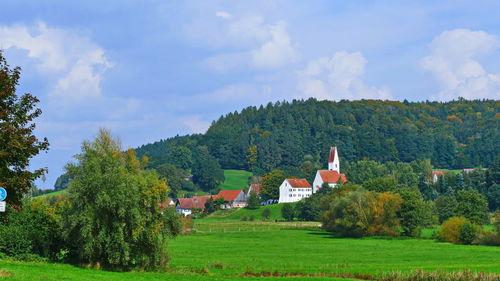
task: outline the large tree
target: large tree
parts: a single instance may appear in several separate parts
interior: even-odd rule
[[[148,268],[163,266],[167,260],[166,246],[169,239],[180,232],[179,221],[173,208],[162,209],[162,203],[166,201],[169,189],[164,180],[160,179],[155,170],[143,170],[144,163],[138,161],[133,150],[122,152],[120,143],[113,139],[109,131],[101,129],[96,139],[91,142],[83,142],[81,153],[75,156],[77,162],[68,164],[67,171],[72,180],[69,185],[68,192],[69,207],[64,216],[64,237],[71,246],[70,253],[74,254],[75,261],[81,263],[99,264],[108,268],[124,270],[135,267]]]
[[[19,83],[21,69],[19,67],[11,68],[7,63],[0,50],[0,185],[6,188],[8,192],[7,202],[15,207],[20,207],[22,197],[29,192],[33,185],[33,181],[45,173],[46,169],[42,168],[29,171],[28,168],[31,158],[48,149],[49,143],[45,137],[41,142],[34,134],[35,124],[33,123],[34,119],[40,116],[42,112],[36,105],[39,101],[36,97],[28,93],[18,96],[16,93],[16,89]]]
[[[271,199],[278,199],[279,197],[279,188],[281,184],[282,184],[286,177],[284,171],[280,170],[274,170],[268,173],[267,173],[263,176],[262,183],[262,191],[261,195],[262,199],[266,200]]]

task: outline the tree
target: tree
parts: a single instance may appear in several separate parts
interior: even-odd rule
[[[322,184],[320,189],[315,193],[319,194],[325,194],[329,193],[332,189],[332,188],[328,182],[323,182],[323,184]]]
[[[190,149],[184,146],[177,146],[171,145],[168,149],[166,156],[167,160],[167,162],[179,168],[186,170],[186,169],[190,169],[192,166],[192,153]]]
[[[266,200],[271,199],[278,199],[279,197],[279,188],[281,184],[282,184],[286,177],[284,171],[280,170],[274,170],[268,173],[267,173],[263,176],[262,183],[262,190],[261,195],[262,199]]]
[[[183,188],[184,182],[187,182],[182,177],[180,172],[178,168],[177,169],[174,165],[168,164],[161,164],[155,168],[158,174],[161,178],[165,179],[170,189],[169,197],[176,198],[179,191]]]
[[[473,223],[481,225],[481,224],[486,223],[488,219],[487,215],[488,211],[488,204],[485,198],[478,192],[474,190],[459,190],[456,195],[457,205],[457,214],[468,219]]]
[[[6,201],[9,206],[20,207],[22,198],[29,192],[33,185],[33,181],[41,176],[46,172],[45,168],[37,169],[33,170],[28,168],[30,159],[42,152],[48,150],[49,144],[45,137],[42,142],[34,135],[35,125],[33,121],[43,113],[36,105],[39,101],[36,97],[28,93],[18,96],[16,93],[16,89],[19,83],[21,69],[18,67],[11,69],[0,51],[0,185],[6,188],[8,192],[8,196]]]
[[[214,201],[212,197],[210,197],[205,203],[205,212],[206,214],[210,214],[216,211],[215,201]]]
[[[268,220],[270,218],[271,214],[271,210],[267,208],[265,209],[264,209],[262,213],[262,217],[266,220]]]
[[[455,196],[442,195],[436,199],[436,206],[439,218],[439,220],[441,223],[447,220],[452,217],[456,216],[457,212],[458,204]]]
[[[193,170],[193,182],[201,187],[205,191],[209,191],[214,189],[218,187],[224,180],[224,173],[219,164],[217,159],[210,154],[207,146],[199,146],[195,151],[195,162]]]
[[[289,203],[285,203],[282,208],[281,211],[283,218],[288,221],[292,221],[295,217],[295,211],[293,205]]]
[[[255,191],[251,191],[249,196],[247,199],[247,208],[250,209],[258,209],[260,206],[260,201],[259,197]]]
[[[395,179],[391,177],[381,177],[377,178],[374,178],[369,180],[362,184],[363,188],[367,190],[378,192],[396,192],[398,189],[398,185]]]
[[[58,191],[59,190],[63,190],[67,188],[70,180],[71,180],[68,174],[66,173],[65,173],[61,175],[56,179],[56,181],[54,185],[54,190]]]
[[[69,246],[75,262],[82,263],[99,264],[106,268],[125,270],[135,267],[144,268],[153,268],[163,266],[167,260],[166,246],[169,239],[180,233],[181,228],[178,216],[173,208],[162,209],[161,204],[167,199],[168,187],[158,176],[155,170],[143,170],[144,163],[139,162],[133,150],[123,152],[119,141],[114,139],[109,131],[101,129],[93,142],[83,141],[81,153],[75,156],[76,162],[68,164],[65,169],[72,179],[68,189],[69,206],[63,217],[63,234]]]
[[[399,216],[401,220],[401,224],[403,235],[415,237],[419,237],[422,228],[427,218],[426,209],[427,207],[420,193],[416,191],[406,189],[399,193],[404,201],[401,206],[401,210],[399,212]]]

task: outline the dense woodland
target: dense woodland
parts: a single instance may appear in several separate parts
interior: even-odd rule
[[[197,169],[206,168],[198,160],[215,158],[222,169],[245,169],[261,175],[274,169],[283,169],[289,174],[300,174],[300,170],[313,170],[325,166],[329,147],[335,145],[339,147],[341,160],[350,162],[368,159],[383,163],[390,161],[399,162],[408,162],[419,159],[430,159],[434,168],[448,168],[489,167],[500,152],[500,146],[496,143],[500,136],[499,124],[500,120],[500,101],[488,100],[481,100],[470,101],[462,99],[445,103],[435,102],[407,102],[370,100],[333,102],[309,99],[299,101],[270,103],[266,106],[251,107],[221,117],[211,125],[207,132],[202,135],[178,136],[142,146],[137,149],[138,156],[149,156],[151,168],[167,163],[182,169]],[[197,157],[200,146],[210,153],[201,157]]]

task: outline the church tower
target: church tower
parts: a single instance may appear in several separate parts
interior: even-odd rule
[[[336,147],[331,147],[330,150],[328,161],[328,170],[330,170],[337,171],[339,174],[340,172],[340,167],[338,154],[337,149]]]

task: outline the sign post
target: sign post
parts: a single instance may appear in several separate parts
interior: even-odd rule
[[[7,192],[5,188],[0,186],[0,212],[5,212],[6,206],[6,202],[3,200],[5,200],[7,196]]]

